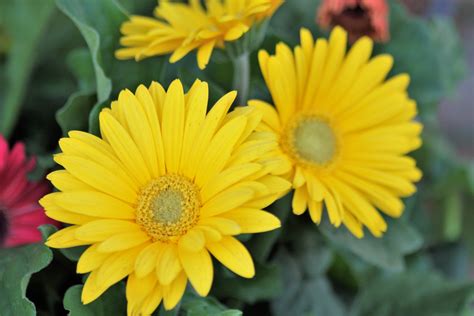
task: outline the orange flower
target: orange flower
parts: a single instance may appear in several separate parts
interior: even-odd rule
[[[376,41],[385,42],[389,40],[388,13],[388,6],[385,0],[323,0],[317,15],[317,23],[324,28],[328,28],[337,25],[341,26],[349,32],[349,40],[352,42],[363,36],[368,36]]]

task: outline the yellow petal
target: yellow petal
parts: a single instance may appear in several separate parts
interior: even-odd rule
[[[153,141],[155,145],[154,147],[156,151],[155,154],[157,161],[158,175],[162,175],[166,173],[165,164],[165,159],[163,145],[163,141],[161,133],[161,127],[159,121],[158,114],[156,109],[155,102],[152,97],[150,92],[145,86],[141,85],[137,88],[136,95],[137,99],[138,99],[143,107],[147,117],[150,127]]]
[[[57,205],[64,208],[69,211],[90,216],[114,218],[119,219],[135,219],[135,210],[129,205],[108,195],[94,191],[83,191],[81,192],[62,192],[56,195],[54,199]]]
[[[117,234],[120,234],[129,231],[136,231],[140,229],[136,224],[130,221],[107,219],[98,219],[81,226],[76,230],[76,238],[81,240],[93,242],[106,240],[108,238]]]
[[[136,199],[138,190],[125,181],[120,175],[120,167],[114,170],[112,170],[105,168],[100,164],[84,158],[62,154],[54,156],[55,161],[62,166],[72,175],[81,181],[87,184],[86,188],[83,188],[82,191],[87,190],[87,187],[92,187],[125,202],[133,203]],[[114,186],[110,184],[114,182]]]
[[[243,116],[241,116],[232,120],[224,125],[215,135],[209,145],[201,161],[201,168],[197,171],[195,179],[196,184],[201,187],[209,181],[209,179],[213,177],[224,168],[232,152],[237,141],[244,130],[248,120]]]
[[[253,106],[263,113],[263,122],[267,124],[271,129],[275,131],[279,131],[281,130],[281,126],[279,117],[274,107],[267,103],[263,101],[257,100],[252,100],[248,101],[249,106]]]
[[[46,210],[46,215],[51,218],[65,223],[74,224],[84,224],[92,220],[98,219],[95,217],[93,217],[75,213],[74,212],[70,212],[59,206],[55,203],[55,198],[60,192],[56,192],[47,195],[42,198],[39,202],[42,207]]]
[[[150,236],[144,232],[140,230],[135,230],[137,231],[128,232],[115,235],[105,240],[99,244],[98,251],[103,252],[114,252],[126,250],[143,244],[149,240],[150,240]]]
[[[140,313],[141,309],[141,305],[145,298],[149,296],[155,288],[156,282],[156,278],[152,273],[146,277],[140,278],[134,273],[131,273],[128,278],[126,287],[127,309],[128,315],[135,315]]]
[[[179,80],[175,80],[169,86],[164,103],[163,111],[162,132],[165,157],[166,157],[166,164],[167,172],[178,172],[181,156],[184,129],[185,113],[185,104],[183,88],[181,83]]]
[[[78,261],[77,266],[76,273],[87,273],[92,271],[96,269],[102,265],[104,261],[108,258],[109,254],[105,253],[98,252],[97,249],[98,245],[94,244],[89,247],[83,252]]]
[[[225,266],[235,273],[243,277],[248,278],[252,278],[255,274],[255,270],[252,258],[245,246],[241,244],[238,240],[233,237],[225,236],[221,241],[214,243],[207,244],[206,246],[213,256],[218,260]]]
[[[139,315],[151,315],[158,307],[163,297],[162,286],[158,284],[156,284],[154,288],[147,297],[146,297],[141,305],[141,307]]]
[[[153,177],[157,177],[159,173],[158,168],[159,164],[158,163],[157,150],[155,147],[155,137],[158,136],[152,132],[156,131],[157,125],[152,129],[149,123],[146,112],[142,107],[139,101],[132,92],[127,89],[121,91],[119,95],[118,102],[122,103],[125,117],[130,133],[130,135],[143,157],[145,163],[150,173]],[[147,90],[144,87],[141,89]]]
[[[218,230],[208,226],[197,226],[196,228],[202,231],[207,242],[214,242],[219,241],[222,237],[221,233]]]
[[[71,226],[60,230],[49,237],[45,244],[52,248],[66,248],[89,244],[89,242],[79,240],[75,237],[75,233],[78,227],[76,224],[75,226]]]
[[[201,214],[206,217],[208,217],[220,214],[229,211],[242,205],[246,202],[253,198],[255,194],[254,190],[248,187],[242,186],[237,185],[226,190],[218,194],[210,200],[205,203],[201,209]]]
[[[81,300],[83,304],[87,304],[95,300],[96,299],[106,291],[110,286],[111,285],[107,286],[103,283],[99,283],[97,280],[98,276],[98,270],[93,270],[89,275],[84,285],[81,296]]]
[[[197,252],[202,250],[205,244],[205,239],[204,235],[200,230],[196,229],[192,229],[187,233],[180,238],[179,243],[179,247],[183,247],[186,250],[192,252]]]
[[[193,287],[200,296],[207,296],[210,290],[212,284],[213,278],[213,267],[211,257],[206,249],[204,249],[199,252],[189,252],[180,247],[179,248],[179,256],[183,267],[189,280]]]
[[[55,188],[56,188],[60,191],[77,191],[90,190],[94,188],[81,181],[75,177],[65,170],[58,170],[52,172],[48,174],[46,178],[51,181]]]
[[[190,90],[186,104],[187,108],[185,128],[184,132],[182,153],[183,157],[190,157],[192,149],[195,145],[195,141],[199,135],[200,129],[205,119],[207,109],[209,93],[209,89],[207,83],[198,81],[200,82],[195,82],[196,87],[193,92]],[[189,165],[188,159],[182,159],[180,169],[184,174],[188,174]]]
[[[130,249],[110,255],[104,262],[98,270],[97,283],[101,286],[109,287],[124,278],[128,275],[132,273],[134,269],[134,265],[137,255],[141,251],[142,247],[137,247]]]
[[[216,43],[215,39],[214,41],[210,41],[200,47],[199,48],[197,54],[198,65],[201,70],[205,68],[207,65],[210,59],[213,50]]]
[[[310,216],[313,222],[319,224],[321,220],[322,214],[322,201],[318,201],[310,200],[308,201],[308,205]]]
[[[157,276],[159,280],[162,285],[168,285],[177,277],[179,273],[182,269],[178,254],[177,246],[173,244],[165,246],[159,259],[157,266]]]
[[[131,175],[137,179],[141,185],[146,184],[151,179],[151,175],[148,170],[142,155],[133,140],[122,125],[107,111],[102,111],[99,116],[101,131],[102,135],[107,139],[117,156]]]
[[[207,148],[218,127],[222,122],[229,109],[236,97],[236,92],[234,91],[226,94],[216,102],[206,117],[201,129],[200,133],[192,150],[190,157],[194,157],[189,163],[189,168],[186,173],[187,176],[193,179],[196,171],[198,170],[197,166],[201,166],[200,162]]]
[[[306,186],[303,186],[296,189],[295,189],[292,201],[292,205],[293,213],[296,215],[300,215],[304,213],[306,211],[309,198],[307,191]]]
[[[257,163],[245,163],[247,164],[236,165],[232,167],[226,169],[217,175],[211,180],[204,185],[201,190],[201,197],[204,203],[225,189],[246,178],[262,169],[261,165]]]
[[[164,248],[163,244],[159,242],[153,242],[142,250],[137,257],[135,264],[135,273],[140,279],[146,276],[156,268],[158,264],[158,261]]]
[[[222,217],[229,219],[237,223],[240,228],[241,232],[239,233],[257,233],[269,231],[279,228],[281,224],[279,219],[271,213],[257,209],[245,208],[241,208],[222,214]]]
[[[178,303],[181,299],[183,295],[186,288],[187,283],[187,279],[186,275],[183,271],[169,286],[163,286],[163,296],[164,306],[166,310],[170,310],[174,308]]]
[[[217,230],[222,234],[225,235],[236,235],[241,233],[241,229],[239,225],[235,221],[222,217],[207,217],[209,218],[204,218],[199,221],[199,225],[208,226]]]

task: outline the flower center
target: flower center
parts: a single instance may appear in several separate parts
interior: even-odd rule
[[[337,139],[330,124],[323,118],[312,116],[304,116],[296,119],[291,122],[288,129],[285,147],[287,148],[287,152],[297,160],[313,165],[322,166],[329,164],[335,157],[337,153]]]
[[[8,232],[8,221],[5,212],[1,206],[0,204],[0,247],[3,245],[6,239]]]
[[[171,242],[176,241],[177,237],[184,235],[190,229],[195,226],[199,218],[201,202],[198,187],[186,177],[173,174],[168,174],[151,181],[141,192],[138,199],[137,214],[137,222],[149,235],[154,241]]]

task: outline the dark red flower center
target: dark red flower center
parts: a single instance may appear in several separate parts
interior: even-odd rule
[[[3,210],[1,206],[0,207],[0,247],[3,245],[6,239],[8,231],[8,220],[4,210]]]
[[[375,31],[372,26],[371,21],[368,10],[359,4],[357,6],[345,8],[340,14],[334,15],[332,20],[334,25],[339,25],[349,31],[350,41],[352,42],[360,37],[365,35],[372,36]]]

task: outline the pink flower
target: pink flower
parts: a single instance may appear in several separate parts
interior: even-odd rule
[[[362,36],[368,36],[376,41],[385,42],[389,40],[388,13],[388,6],[385,0],[323,0],[318,12],[317,21],[321,27],[326,28],[339,25],[348,31],[349,35],[349,39],[352,43]]]
[[[0,247],[12,247],[41,241],[41,235],[37,228],[38,226],[49,223],[54,224],[57,223],[46,216],[42,207],[38,204],[38,200],[50,190],[45,181],[35,182],[28,181],[27,174],[34,169],[36,162],[34,158],[27,159],[23,143],[16,143],[10,151],[8,145],[4,138],[0,134]]]

